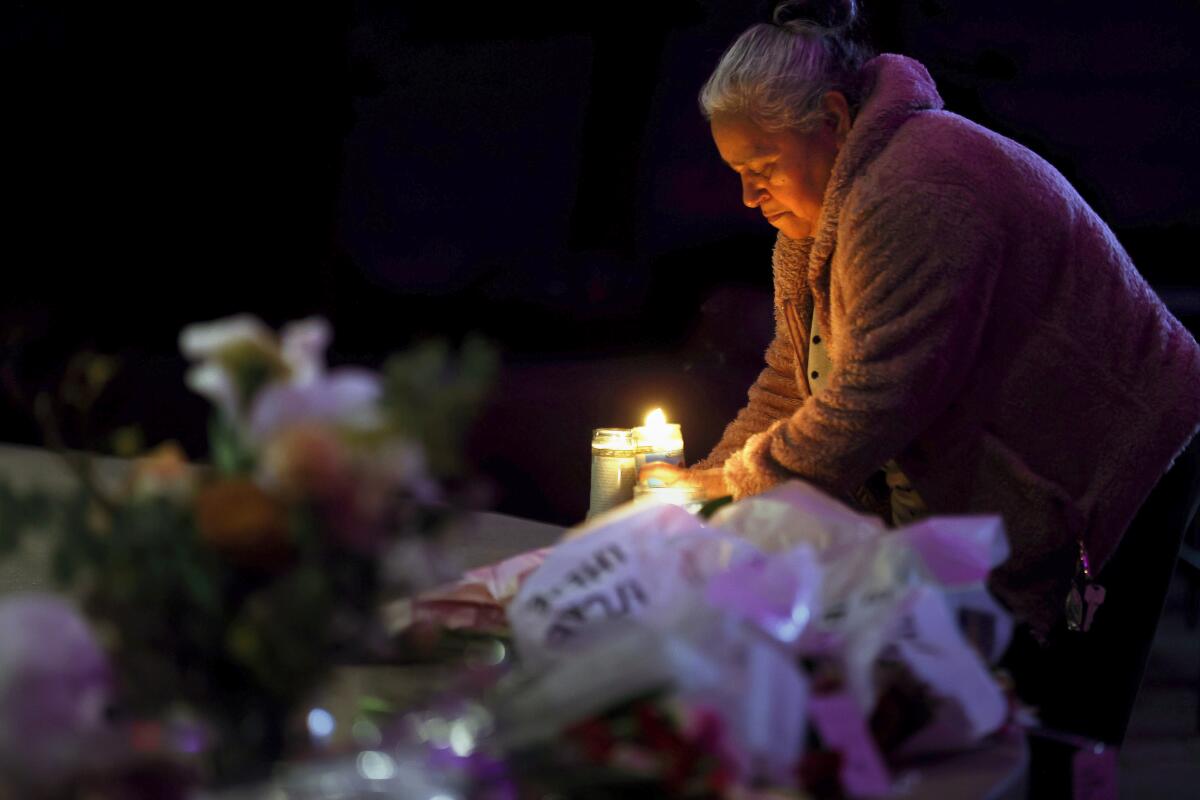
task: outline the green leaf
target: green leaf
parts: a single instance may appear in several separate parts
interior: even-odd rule
[[[393,429],[420,442],[423,446],[431,471],[438,476],[458,475],[463,469],[461,454],[463,440],[493,384],[499,368],[499,357],[496,349],[478,337],[471,337],[465,341],[458,356],[453,355],[444,339],[426,342],[388,360],[384,368],[384,384],[383,409]]]
[[[53,552],[51,567],[51,573],[54,580],[61,585],[68,585],[74,580],[79,566],[72,552],[67,548],[61,547]]]
[[[44,491],[34,490],[19,492],[7,484],[0,484],[0,557],[9,556],[19,548],[25,536],[32,532],[45,534],[55,521],[56,511],[54,499]]]
[[[720,508],[733,502],[733,496],[723,496],[705,502],[701,507],[698,513],[704,519],[710,519]]]
[[[256,460],[253,450],[243,443],[236,427],[233,422],[220,413],[211,418],[209,426],[209,439],[210,457],[214,466],[219,473],[227,475],[244,475],[253,472]]]

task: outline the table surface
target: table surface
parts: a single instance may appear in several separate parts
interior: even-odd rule
[[[918,800],[941,798],[990,798],[994,800],[1023,797],[1024,777],[1028,756],[1024,733],[1016,728],[993,736],[984,747],[899,770],[894,797]],[[491,512],[475,512],[451,534],[446,546],[457,555],[461,567],[468,569],[495,562],[515,554],[555,544],[565,532],[563,527]],[[40,448],[0,444],[0,478],[17,490],[36,488],[66,494],[75,484],[75,478],[60,456]],[[45,537],[31,537],[18,557],[0,562],[0,595],[15,591],[52,590],[47,577]],[[121,459],[101,458],[95,460],[97,480],[104,486],[115,487],[125,478],[130,462]]]

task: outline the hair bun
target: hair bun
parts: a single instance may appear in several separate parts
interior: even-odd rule
[[[857,16],[857,0],[783,0],[775,4],[772,14],[772,23],[795,33],[806,32],[836,32],[850,27]]]

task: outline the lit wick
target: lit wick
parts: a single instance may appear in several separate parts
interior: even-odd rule
[[[637,450],[637,466],[639,471],[648,463],[663,462],[682,467],[684,459],[684,445],[680,425],[676,423],[668,423],[663,409],[659,408],[647,413],[644,425],[633,429],[634,444]]]

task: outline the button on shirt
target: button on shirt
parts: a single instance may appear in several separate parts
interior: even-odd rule
[[[893,523],[898,526],[907,524],[928,515],[927,506],[894,460],[890,460],[883,466],[890,491],[890,501]],[[808,381],[813,397],[820,395],[827,386],[833,368],[819,328],[815,312],[812,318],[808,347]]]

